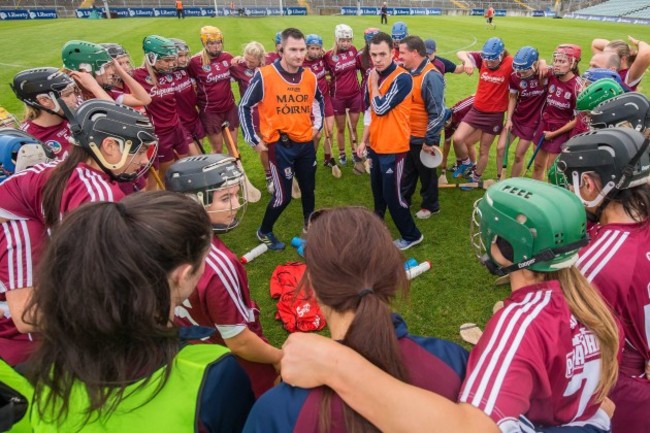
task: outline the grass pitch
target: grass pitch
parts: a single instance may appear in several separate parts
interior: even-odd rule
[[[389,25],[378,25],[378,17],[309,16],[304,17],[232,18],[177,18],[93,20],[69,19],[5,22],[0,25],[0,40],[6,41],[0,53],[0,104],[21,118],[23,105],[16,100],[8,85],[18,71],[32,67],[61,65],[60,49],[67,40],[78,39],[99,42],[116,42],[124,45],[138,66],[142,60],[141,41],[146,35],[157,34],[186,40],[194,52],[200,50],[199,29],[205,25],[217,25],[225,34],[225,50],[240,55],[246,42],[256,40],[272,51],[274,33],[288,27],[298,27],[305,33],[318,33],[324,38],[326,50],[332,46],[334,25],[348,23],[354,29],[356,46],[361,48],[363,29],[375,26],[389,33],[392,23],[401,19],[408,25],[409,33],[436,40],[439,56],[458,62],[454,52],[458,50],[479,50],[486,39],[492,36],[501,36],[512,55],[523,45],[536,46],[542,57],[550,61],[554,47],[562,42],[578,43],[583,49],[581,72],[588,67],[592,38],[625,39],[629,34],[643,40],[650,40],[650,28],[646,26],[543,18],[495,17],[496,30],[486,29],[483,17],[390,17]],[[441,213],[423,221],[416,220],[425,237],[425,242],[406,252],[406,257],[432,261],[432,270],[412,281],[409,298],[397,301],[394,308],[404,316],[413,334],[431,335],[459,342],[458,329],[460,324],[470,321],[483,325],[491,315],[492,305],[509,294],[508,286],[494,288],[494,279],[475,259],[469,243],[469,225],[472,203],[482,195],[482,190],[467,192],[451,189],[440,191]],[[274,345],[280,346],[288,334],[274,318],[275,306],[269,295],[269,278],[276,265],[301,259],[289,245],[284,252],[269,252],[247,265],[252,296],[260,305],[265,333]],[[355,176],[348,164],[341,179],[332,178],[329,169],[318,166],[316,208],[350,204],[373,207],[368,175]],[[265,191],[261,202],[249,205],[241,226],[222,238],[236,252],[241,255],[258,244],[255,231],[261,221],[269,196]],[[275,228],[276,235],[288,244],[291,238],[300,234],[302,223],[300,203],[296,202],[288,207]],[[476,72],[471,78],[465,75],[447,75],[446,100],[448,107],[476,90],[477,78]],[[258,158],[243,142],[240,133],[239,141],[245,166],[252,181],[260,190],[264,190],[264,176]],[[484,178],[495,177],[496,167],[493,157]],[[639,90],[648,94],[650,79],[647,74]],[[397,233],[389,216],[386,221],[393,234]],[[412,212],[418,211],[419,198],[416,194]],[[511,149],[510,161],[514,160],[514,149]],[[233,90],[238,100],[238,92],[234,84]]]

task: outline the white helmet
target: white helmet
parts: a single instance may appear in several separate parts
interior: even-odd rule
[[[335,27],[335,37],[337,40],[342,39],[352,39],[353,37],[353,31],[351,27],[345,24],[340,24]]]

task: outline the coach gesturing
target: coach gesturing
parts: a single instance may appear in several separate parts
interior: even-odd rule
[[[324,103],[323,97],[318,88],[316,76],[310,70],[301,68],[306,54],[306,45],[303,33],[296,28],[287,28],[281,33],[282,57],[271,64],[261,68],[256,72],[240,103],[239,114],[245,140],[259,153],[268,149],[270,170],[274,185],[274,193],[268,205],[260,227],[256,236],[272,250],[281,250],[286,246],[273,235],[273,226],[290,201],[292,180],[296,176],[302,194],[301,198],[305,224],[315,205],[315,150],[313,144],[313,138],[321,128],[323,123]],[[258,107],[260,122],[260,137],[255,133],[251,109],[254,105]]]

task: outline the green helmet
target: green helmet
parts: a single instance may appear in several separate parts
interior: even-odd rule
[[[620,84],[610,78],[603,78],[593,83],[584,89],[577,97],[576,108],[577,111],[591,111],[602,102],[624,93],[624,91]]]
[[[481,262],[494,274],[504,275],[514,271],[527,268],[539,272],[551,272],[572,266],[577,259],[577,251],[588,242],[586,231],[586,216],[583,205],[577,197],[569,191],[546,183],[526,178],[512,178],[496,183],[488,189],[483,198],[475,202],[472,220],[471,241]],[[496,243],[504,257],[513,262],[511,266],[503,267],[495,262],[490,247]]]
[[[565,175],[562,171],[558,169],[558,164],[559,158],[556,157],[553,163],[549,169],[547,173],[548,179],[550,183],[559,187],[567,188],[567,184]]]
[[[89,42],[76,40],[72,40],[64,44],[62,51],[62,58],[65,68],[75,71],[84,71],[92,73],[94,75],[102,73],[103,66],[113,60],[107,50],[101,45]]]
[[[157,35],[150,35],[145,37],[143,41],[143,50],[146,55],[154,54],[156,58],[161,57],[175,57],[177,54],[177,49],[173,41],[167,38]]]

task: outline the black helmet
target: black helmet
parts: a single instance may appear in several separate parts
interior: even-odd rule
[[[154,127],[149,118],[132,108],[109,101],[94,99],[82,103],[77,110],[70,126],[73,133],[74,144],[87,150],[106,173],[116,180],[124,182],[133,180],[149,168],[150,164],[137,173],[131,174],[124,173],[117,175],[110,171],[125,168],[128,164],[127,159],[129,155],[135,155],[143,144],[149,148],[150,163],[153,162],[157,148],[157,138],[154,131]],[[114,164],[108,163],[104,158],[100,151],[101,144],[105,138],[113,138],[121,144],[123,153],[120,161]]]
[[[599,129],[614,127],[626,122],[630,123],[631,127],[639,131],[643,131],[650,126],[650,103],[645,95],[635,92],[630,92],[615,97],[601,103],[592,110],[590,123],[592,128]]]
[[[13,81],[10,85],[17,98],[26,104],[35,108],[45,110],[54,114],[59,114],[59,113],[41,106],[37,100],[37,96],[44,94],[49,96],[55,103],[62,91],[75,83],[68,75],[53,67],[43,67],[24,70],[15,75]]]
[[[236,227],[242,219],[247,204],[245,190],[244,174],[237,164],[236,159],[228,155],[216,154],[191,156],[175,162],[166,172],[165,181],[167,190],[193,195],[206,208],[211,206],[214,192],[235,186],[239,186],[237,193],[237,208],[233,208],[210,212],[237,212],[230,224],[213,224],[213,230],[221,233],[226,232]]]
[[[618,127],[589,132],[575,136],[563,145],[557,165],[558,169],[564,173],[568,185],[573,186],[574,191],[587,207],[596,207],[606,198],[612,198],[621,190],[630,188],[645,184],[650,176],[650,155],[648,151],[648,142],[641,133],[630,128],[622,128]],[[598,197],[589,203],[582,198],[579,189],[582,174],[586,172],[595,172],[599,176],[602,183],[602,189]]]
[[[183,40],[176,38],[169,38],[174,44],[175,48],[176,46],[177,51],[182,51],[189,52],[190,50],[189,45]]]
[[[100,45],[106,49],[112,59],[116,59],[123,56],[129,56],[128,52],[124,49],[124,47],[116,43],[101,43]]]

